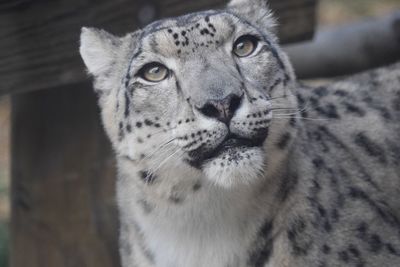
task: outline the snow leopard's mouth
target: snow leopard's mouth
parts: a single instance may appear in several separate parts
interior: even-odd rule
[[[269,132],[267,131],[261,135],[251,138],[246,138],[238,136],[233,134],[229,134],[217,147],[211,150],[201,147],[193,151],[189,152],[190,159],[188,160],[190,164],[195,167],[200,169],[203,164],[208,161],[212,159],[216,158],[220,156],[224,153],[230,150],[239,149],[243,149],[257,147],[261,147],[263,144]]]

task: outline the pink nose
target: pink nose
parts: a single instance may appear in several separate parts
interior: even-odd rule
[[[238,96],[234,94],[231,94],[220,100],[210,100],[202,107],[198,110],[204,115],[208,117],[216,119],[227,124],[229,124],[230,121],[239,107],[241,103],[242,97]]]

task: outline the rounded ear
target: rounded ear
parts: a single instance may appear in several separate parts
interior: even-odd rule
[[[117,37],[103,30],[92,28],[82,27],[81,31],[80,40],[80,53],[89,73],[95,76],[103,74],[109,71],[110,68],[113,64],[116,59],[116,53],[118,48],[121,44],[121,40]]]
[[[269,8],[267,4],[267,0],[231,0],[227,6],[227,10],[248,21],[254,25],[262,28],[275,33],[276,21],[273,16],[272,12]]]

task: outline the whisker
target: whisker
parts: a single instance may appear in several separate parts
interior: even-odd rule
[[[274,116],[274,115],[279,116],[284,116],[284,115],[288,116],[297,115],[301,115],[302,112],[305,112],[303,111],[295,111],[297,112],[289,113],[285,113],[275,114],[277,113],[273,114],[275,113],[271,114]]]
[[[182,149],[178,147],[175,151],[175,152],[172,153],[167,157],[160,162],[156,168],[150,168],[148,172],[150,173],[146,176],[151,177],[157,171],[166,163],[174,156],[179,152],[182,152],[182,154],[185,153],[181,150]],[[146,178],[147,180],[147,177]]]
[[[330,120],[329,118],[309,118],[301,117],[287,116],[283,116],[281,117],[273,117],[275,120],[275,118],[278,119],[291,119],[293,118],[303,120],[319,121],[323,121]]]
[[[284,98],[288,98],[288,95],[283,95],[281,96],[273,97],[266,99],[269,100],[275,100]]]
[[[140,159],[139,164],[143,162],[143,161],[151,158],[157,153],[161,153],[159,152],[178,138],[175,137],[173,138],[168,140],[163,143],[157,147],[149,154],[144,157],[145,158]]]
[[[173,130],[177,128],[177,126],[173,127],[172,127],[157,131],[158,132],[151,133],[152,137],[153,136],[164,133],[168,133],[168,132]]]
[[[294,107],[287,107],[289,108],[281,107],[276,107],[278,108],[273,108],[267,109],[271,111],[278,110],[299,110],[298,108]]]
[[[310,106],[309,105],[309,101],[307,101],[305,105],[300,109],[296,112],[295,113],[291,113],[283,114],[284,115],[292,115],[301,114],[301,113],[306,111],[309,110]],[[281,107],[283,108],[277,107],[279,108],[275,108],[269,109],[273,111],[274,110],[280,110],[278,109],[282,110],[297,109],[295,108],[285,108]],[[279,115],[283,115],[281,114],[276,114]]]

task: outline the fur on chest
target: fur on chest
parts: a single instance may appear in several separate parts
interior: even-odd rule
[[[246,266],[254,245],[254,241],[267,220],[267,211],[272,210],[270,199],[254,197],[256,191],[239,189],[235,192],[203,183],[201,187],[194,192],[188,192],[193,188],[188,185],[184,201],[158,201],[147,197],[145,206],[141,197],[141,192],[137,191],[132,195],[131,186],[126,180],[118,192],[120,201],[121,218],[127,226],[126,233],[122,230],[121,235],[129,236],[129,231],[135,232],[129,243],[141,253],[146,253],[151,255],[149,262],[155,266],[217,266]]]

